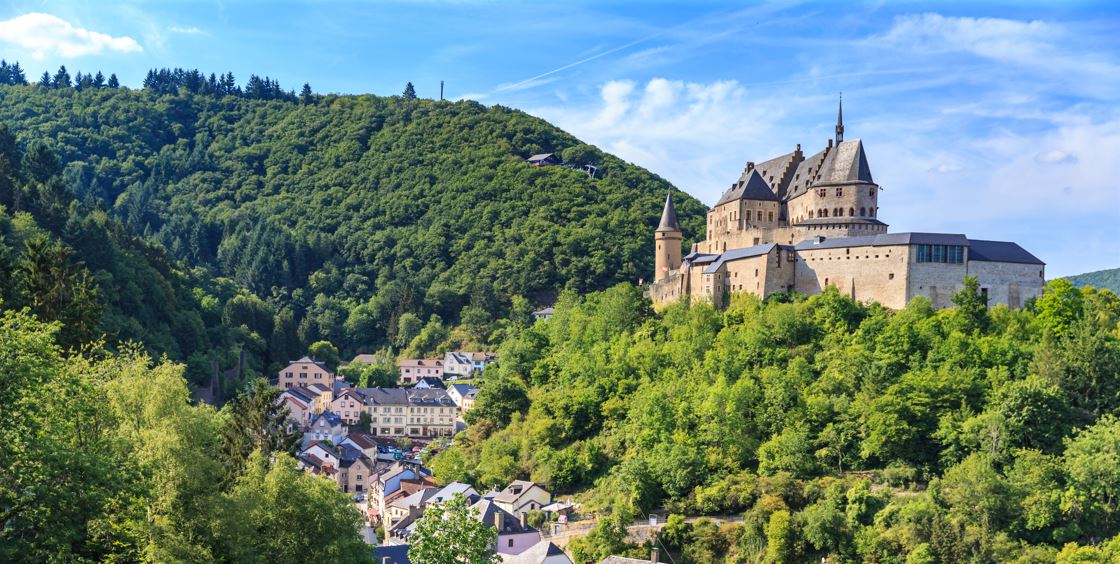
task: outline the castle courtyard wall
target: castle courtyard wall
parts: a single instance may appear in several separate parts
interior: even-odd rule
[[[876,301],[891,309],[900,309],[906,306],[907,296],[908,267],[910,247],[903,245],[889,246],[870,246],[797,250],[795,289],[798,293],[809,295],[820,293],[828,285],[834,286],[843,294],[862,302]]]
[[[988,306],[1003,304],[1013,308],[1022,308],[1030,298],[1039,296],[1045,284],[1044,265],[1002,262],[971,261],[968,264],[968,274],[977,278],[982,290],[987,288]]]

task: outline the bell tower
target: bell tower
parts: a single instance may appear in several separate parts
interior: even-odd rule
[[[666,198],[662,216],[658,227],[655,232],[655,267],[654,280],[658,281],[668,278],[671,271],[678,269],[681,264],[682,234],[672,201],[670,192]]]

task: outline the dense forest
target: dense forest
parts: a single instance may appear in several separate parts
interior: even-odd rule
[[[73,206],[73,221],[99,221],[151,262],[167,265],[160,274],[194,301],[127,286],[136,282],[118,268],[111,288],[97,277],[117,262],[94,257],[100,244],[79,245],[84,237],[45,227],[93,272],[102,300],[164,300],[168,319],[133,317],[127,304],[107,308],[107,314],[126,313],[105,328],[120,338],[141,338],[152,352],[187,362],[189,374],[198,382],[209,376],[214,359],[227,368],[239,347],[250,352],[250,368],[266,373],[321,339],[335,343],[343,355],[409,345],[422,329],[437,335],[460,323],[473,329],[468,338],[486,344],[514,302],[546,306],[560,290],[593,291],[649,275],[652,269],[652,230],[669,183],[586,144],[538,119],[501,106],[420,99],[410,89],[402,96],[346,96],[285,92],[275,80],[253,76],[242,89],[230,74],[216,75],[181,69],[152,70],[143,89],[130,90],[99,72],[71,75],[65,68],[30,85],[19,68],[5,63],[0,70],[0,121],[16,136],[16,147],[58,157],[51,187],[60,203]],[[704,206],[679,192],[676,205],[687,234],[701,233]],[[596,178],[569,167],[528,167],[526,156],[553,151],[570,163],[597,165]],[[9,195],[3,203],[12,218],[28,211],[41,225],[44,221],[26,200]],[[217,327],[234,330],[233,341],[197,338],[197,331]],[[184,336],[175,324],[190,325]]]
[[[832,289],[812,297],[776,295],[765,301],[738,294],[723,312],[701,303],[673,305],[656,314],[637,288],[627,284],[586,296],[564,293],[553,318],[510,335],[500,347],[500,366],[488,372],[467,431],[431,463],[441,480],[466,480],[488,488],[519,477],[543,482],[560,494],[574,493],[586,511],[609,512],[589,537],[574,542],[576,561],[595,561],[612,552],[649,553],[624,544],[622,525],[661,506],[678,515],[744,516],[740,523],[685,522],[675,517],[662,540],[687,562],[832,561],[903,562],[1053,562],[1061,550],[1063,562],[1107,562],[1120,556],[1120,328],[1120,299],[1108,290],[1076,289],[1063,279],[1050,283],[1043,296],[1023,310],[987,309],[970,279],[948,310],[936,311],[921,297],[900,312],[854,302]]]
[[[1108,289],[1116,293],[1120,293],[1120,268],[1114,268],[1065,277],[1073,284],[1079,287],[1090,286],[1103,289]]]

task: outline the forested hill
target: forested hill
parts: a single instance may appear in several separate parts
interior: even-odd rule
[[[412,312],[425,322],[434,313],[447,323],[464,319],[483,327],[501,315],[514,295],[544,304],[560,289],[590,291],[652,275],[652,233],[669,182],[589,146],[544,121],[505,107],[394,96],[288,95],[269,100],[240,95],[195,94],[182,87],[170,95],[162,88],[67,87],[63,85],[0,85],[0,123],[8,124],[23,146],[35,139],[48,140],[63,162],[63,185],[76,200],[102,209],[185,265],[204,267],[208,277],[227,277],[259,298],[245,326],[254,333],[264,363],[280,361],[314,340],[330,339],[347,353],[393,342],[401,315]],[[702,232],[704,205],[680,192],[675,198],[687,239]],[[570,162],[598,166],[597,178],[565,167],[532,168],[524,158],[541,152],[556,152]]]
[[[1072,284],[1079,287],[1090,286],[1097,288],[1108,289],[1116,293],[1120,293],[1120,268],[1114,268],[1075,275],[1066,277]]]

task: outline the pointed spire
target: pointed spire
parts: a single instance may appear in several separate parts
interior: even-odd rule
[[[843,141],[844,128],[843,124],[842,111],[842,94],[841,92],[838,113],[837,124],[835,128],[835,141],[837,145]]]
[[[662,216],[656,232],[681,232],[671,197],[671,192],[669,192],[666,198]]]

